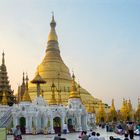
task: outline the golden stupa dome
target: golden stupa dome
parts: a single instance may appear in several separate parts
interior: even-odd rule
[[[40,85],[41,89],[42,90],[43,90],[44,99],[48,102],[50,102],[52,99],[52,95],[51,86],[53,81],[57,89],[61,90],[61,99],[63,105],[67,105],[71,88],[72,78],[68,68],[64,63],[61,57],[59,47],[57,35],[55,29],[56,23],[54,19],[54,16],[52,16],[52,19],[50,24],[51,28],[48,38],[47,46],[45,56],[42,62],[38,65],[37,70],[38,71],[40,76],[46,81],[46,84]],[[79,91],[75,91],[78,93],[78,98],[81,97],[81,99],[85,106],[87,106],[88,102],[89,99],[93,104],[95,99],[91,95],[91,94],[83,88],[81,86],[80,90],[80,94]],[[36,86],[30,82],[29,85],[29,94],[32,100],[34,100],[36,97]],[[59,101],[60,96],[57,93],[55,97],[57,104]],[[76,87],[78,87],[78,84],[75,82]],[[95,110],[99,108],[96,105]],[[97,102],[100,100],[96,99],[96,103]],[[59,73],[59,77],[58,79],[58,75]]]

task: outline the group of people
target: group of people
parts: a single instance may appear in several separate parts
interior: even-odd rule
[[[116,132],[118,134],[124,134],[126,137],[128,135],[130,139],[133,139],[134,137],[134,135],[136,135],[140,136],[140,124],[136,124],[132,122],[127,122],[124,126],[123,128],[122,125],[123,124],[119,124],[117,127]]]
[[[100,133],[97,133],[91,130],[90,131],[88,135],[87,132],[88,131],[82,131],[79,137],[80,138],[82,139],[80,140],[105,140],[105,138],[101,136],[100,137]]]
[[[79,138],[82,140],[104,140],[106,139],[102,136],[100,136],[100,133],[97,133],[91,130],[90,131],[88,134],[87,131],[82,131],[80,134]],[[134,138],[135,130],[134,132],[134,127],[133,123],[129,122],[127,125],[126,129],[124,129],[128,131],[125,131],[124,136],[124,140],[129,140],[130,138],[130,140]],[[12,131],[14,138],[14,140],[22,140],[22,137],[20,127],[21,126],[17,125],[15,130],[14,128]],[[58,135],[54,137],[54,140],[66,140],[66,138],[62,138],[61,135],[61,133],[58,134]],[[138,124],[136,128],[137,128],[137,134],[140,134],[139,131],[140,133],[140,124]],[[118,139],[113,137],[114,136],[110,136],[110,140],[119,140],[119,137]],[[119,128],[120,130],[120,127]]]

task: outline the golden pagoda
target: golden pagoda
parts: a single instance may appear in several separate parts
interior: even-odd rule
[[[19,103],[21,101],[22,101],[23,96],[25,92],[26,87],[25,82],[25,75],[23,71],[22,82],[23,83],[19,86],[18,87],[17,101]]]
[[[102,101],[100,103],[98,112],[96,116],[96,123],[105,122],[106,120],[106,114]]]
[[[121,120],[126,121],[127,120],[129,115],[128,114],[128,107],[127,100],[123,99],[122,105],[120,110]]]
[[[127,105],[128,107],[128,111],[131,112],[132,112],[132,106],[130,98],[128,101],[128,105]]]
[[[128,111],[127,118],[128,120],[132,120],[134,118],[134,114],[131,102],[130,98],[127,103],[127,113]]]
[[[135,114],[136,118],[137,121],[140,122],[140,99],[138,99],[138,104],[137,109]]]
[[[37,69],[40,75],[47,83],[43,85],[41,85],[41,88],[44,92],[44,99],[48,102],[50,102],[52,93],[51,89],[52,81],[55,84],[57,89],[59,89],[57,84],[55,83],[58,83],[58,73],[59,75],[59,84],[61,91],[60,93],[61,95],[61,101],[63,105],[67,105],[69,97],[70,90],[72,78],[71,76],[68,68],[64,63],[62,59],[60,54],[60,50],[58,41],[58,37],[56,33],[55,26],[56,28],[56,23],[53,14],[50,24],[51,29],[49,34],[48,37],[47,46],[45,56],[42,62],[38,65]],[[90,93],[83,88],[81,87],[80,91],[81,97],[81,99],[84,104],[84,106],[87,106],[88,102],[89,98],[93,104],[95,102],[97,103],[95,107],[96,108],[98,108],[98,104],[99,100],[94,98],[93,97]],[[30,81],[29,86],[29,94],[31,98],[31,100],[34,100],[36,97],[36,87]],[[58,101],[60,97],[60,96],[56,96],[56,101]],[[77,83],[75,83],[76,85],[77,87]]]
[[[72,84],[70,93],[69,98],[80,98],[79,93],[76,86],[75,77],[74,73],[73,72],[72,79]]]
[[[117,121],[117,114],[114,103],[114,99],[112,99],[112,104],[109,110],[108,116],[108,120],[109,122],[113,121]]]
[[[29,81],[27,74],[26,76],[26,85],[24,95],[23,93],[22,101],[27,102],[31,102],[31,99],[28,92],[28,79]]]
[[[6,97],[6,93],[7,92],[3,91],[3,97],[1,103],[3,105],[7,105],[8,104],[7,95]]]

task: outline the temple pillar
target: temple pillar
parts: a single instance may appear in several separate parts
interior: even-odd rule
[[[35,127],[37,133],[38,131],[38,121],[36,116],[35,118]]]
[[[31,134],[32,130],[32,116],[30,116],[29,119],[29,131]]]
[[[61,121],[61,131],[62,133],[64,129],[64,125],[65,119],[64,121],[64,116],[62,116]]]
[[[82,127],[83,126],[85,127],[81,129],[85,130],[89,130],[88,121],[88,116],[86,115],[85,114],[82,121],[81,119],[81,123],[83,123]]]
[[[47,116],[43,118],[43,123],[44,121],[43,127],[46,128],[48,127],[48,117]]]
[[[29,130],[29,116],[24,117],[26,118],[26,133],[27,133],[31,132]]]
[[[51,117],[50,120],[50,132],[53,133],[54,133],[53,122],[53,117]]]
[[[81,122],[81,116],[79,114],[76,118],[77,121],[76,128],[77,131],[82,131]]]

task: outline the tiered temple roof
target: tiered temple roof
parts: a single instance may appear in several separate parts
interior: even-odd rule
[[[3,51],[2,56],[2,63],[0,67],[0,104],[2,102],[3,98],[7,98],[7,105],[13,105],[14,101],[15,103],[15,98],[13,94],[13,91],[11,90],[11,86],[10,86],[8,78],[7,69],[5,63],[5,56],[4,58],[5,55]],[[5,96],[4,94],[5,92]]]

